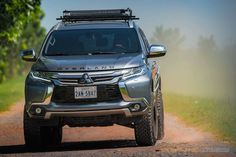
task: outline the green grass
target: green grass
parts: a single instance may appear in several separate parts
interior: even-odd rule
[[[211,132],[219,139],[231,142],[232,144],[236,144],[236,103],[230,103],[225,100],[216,100],[203,98],[186,96],[174,94],[166,93],[164,95],[165,111],[169,112],[177,116],[185,122],[190,125],[198,128],[202,130]]]
[[[6,81],[1,84],[0,85],[0,112],[8,110],[10,106],[11,105],[20,100],[23,99],[24,93],[24,81],[25,77],[21,76],[7,81]]]

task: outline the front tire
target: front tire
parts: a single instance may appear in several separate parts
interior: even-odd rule
[[[156,106],[152,106],[151,108],[148,108],[148,112],[147,115],[143,116],[141,120],[135,124],[134,128],[135,134],[136,143],[141,146],[151,146],[155,145],[158,135],[158,128],[157,111],[158,113],[157,108]]]
[[[62,127],[60,126],[41,126],[39,125],[37,120],[35,119],[31,119],[25,109],[24,110],[24,133],[25,143],[27,147],[34,148],[39,148],[42,146],[57,145],[61,143],[62,137]]]
[[[158,116],[158,125],[159,123],[158,128],[158,135],[157,139],[159,140],[163,139],[164,135],[164,107],[163,103],[162,94],[161,90],[159,89],[157,93],[157,100]]]

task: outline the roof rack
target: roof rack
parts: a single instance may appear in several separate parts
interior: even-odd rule
[[[131,20],[136,20],[140,19],[132,15],[132,10],[129,8],[126,9],[119,9],[101,10],[67,10],[63,11],[63,15],[56,19],[58,20],[62,20],[64,22],[70,22],[87,21],[96,21],[115,20],[126,20],[124,21]]]

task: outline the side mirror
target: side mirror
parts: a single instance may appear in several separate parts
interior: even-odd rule
[[[28,49],[30,50],[23,50],[20,54],[20,55],[22,59],[22,60],[31,62],[35,62],[37,60],[35,52],[33,49]]]
[[[151,45],[150,47],[150,51],[147,57],[149,58],[160,57],[165,55],[167,51],[166,47],[162,45]]]

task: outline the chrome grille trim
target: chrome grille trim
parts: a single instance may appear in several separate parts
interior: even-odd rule
[[[101,76],[112,75],[110,76],[115,75],[121,75],[121,71],[99,71],[95,72],[70,72],[62,73],[58,73],[58,77],[74,76],[80,77],[85,73],[86,73],[90,76]]]
[[[118,82],[118,80],[123,76],[121,75],[113,76],[109,75],[105,76],[104,75],[102,76],[91,76],[91,78],[93,81],[92,85],[105,84],[114,83]],[[75,76],[68,78],[69,77],[65,78],[54,78],[52,81],[57,85],[79,85],[83,86],[88,84],[81,84],[80,85],[79,80],[81,77],[76,77]]]
[[[124,70],[112,70],[108,71],[97,71],[79,72],[60,72],[53,76],[52,81],[57,85],[79,85],[84,86],[88,84],[80,84],[79,81],[85,73],[89,75],[89,76],[93,81],[93,85],[101,84],[105,84],[114,83],[118,82],[121,77],[123,76],[122,71]]]

